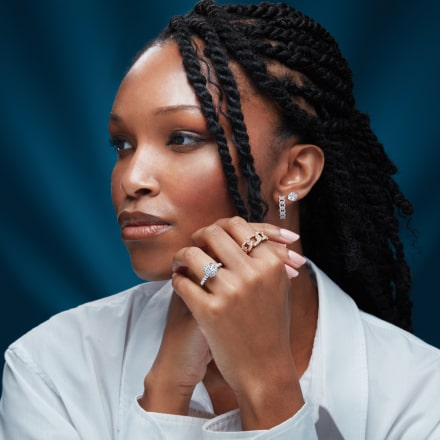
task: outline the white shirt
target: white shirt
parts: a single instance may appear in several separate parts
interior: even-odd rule
[[[7,349],[3,381],[3,393],[0,403],[0,440],[91,440],[254,439],[263,440],[320,439],[377,440],[381,439],[412,440],[440,439],[440,351],[406,332],[374,317],[359,311],[352,299],[344,293],[323,273],[313,265],[319,293],[318,331],[310,365],[301,382],[306,403],[296,415],[270,430],[242,432],[238,410],[215,417],[209,396],[202,383],[198,384],[192,398],[190,416],[179,416],[146,412],[136,403],[143,390],[143,381],[157,354],[163,331],[172,290],[170,282],[154,282],[142,284],[120,293],[56,315],[20,338]]]

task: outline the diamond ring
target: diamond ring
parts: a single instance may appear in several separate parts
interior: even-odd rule
[[[204,274],[200,282],[200,285],[203,286],[209,278],[212,278],[216,276],[219,268],[222,266],[222,263],[209,263],[204,266],[203,272],[204,270]]]

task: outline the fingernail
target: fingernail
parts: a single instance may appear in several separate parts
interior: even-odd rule
[[[298,276],[299,274],[299,272],[290,266],[289,266],[285,264],[285,266],[286,272],[289,278],[290,279],[291,279]]]
[[[295,265],[297,266],[301,266],[306,263],[306,259],[301,255],[291,250],[289,250],[288,253],[288,257],[291,262]]]
[[[290,242],[293,242],[299,239],[299,235],[296,233],[292,231],[282,228],[279,230],[281,236]]]

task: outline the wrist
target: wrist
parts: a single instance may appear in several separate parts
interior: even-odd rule
[[[260,430],[269,429],[281,423],[290,418],[299,411],[304,404],[304,400],[295,367],[285,370],[279,374],[273,371],[269,374],[254,378],[248,385],[237,394],[237,398],[241,415],[243,430]]]
[[[144,392],[139,402],[140,406],[146,411],[178,415],[187,415],[188,413],[191,399],[195,386],[191,385],[184,385],[175,383],[166,379],[158,378],[151,374],[146,376],[144,383]]]

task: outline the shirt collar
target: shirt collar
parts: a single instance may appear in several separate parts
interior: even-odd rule
[[[312,374],[310,401],[314,408],[315,422],[321,417],[326,424],[333,422],[346,438],[355,439],[365,438],[366,421],[368,400],[368,376],[366,343],[360,313],[354,301],[335,284],[328,276],[309,261],[309,267],[314,273],[318,290],[319,303],[318,322],[319,337],[316,341]]]

